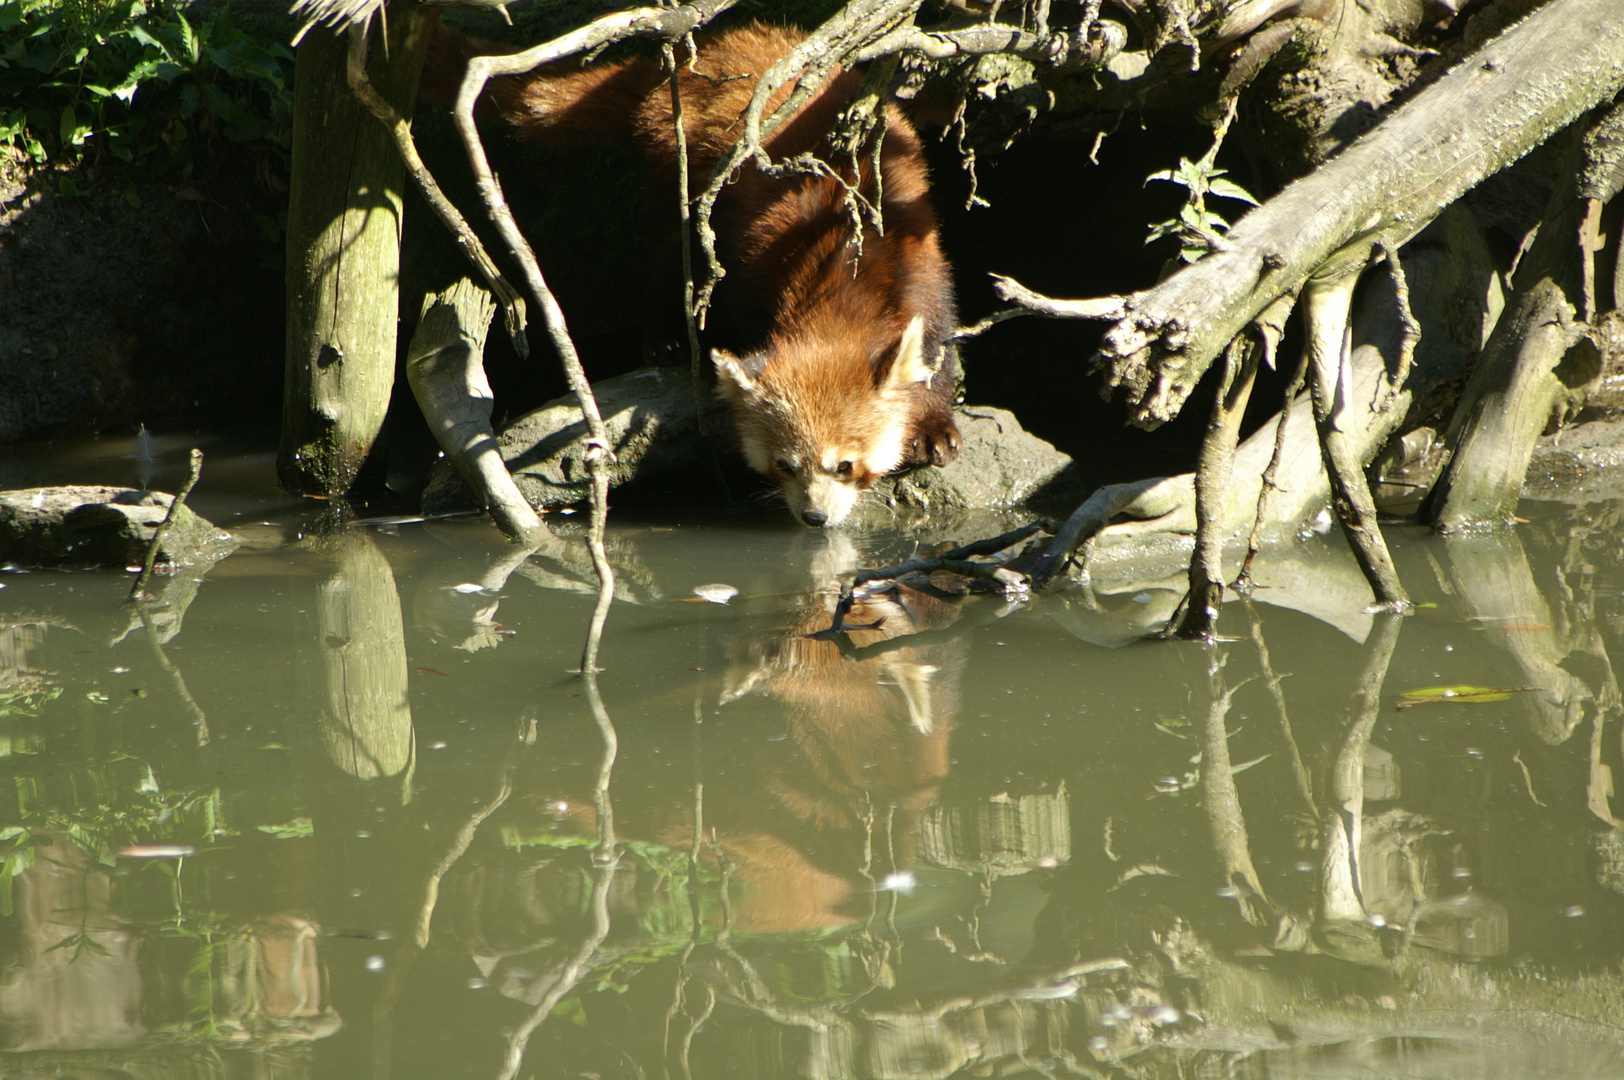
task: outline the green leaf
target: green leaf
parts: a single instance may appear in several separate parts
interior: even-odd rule
[[[133,183],[124,188],[123,197],[127,204],[134,208],[140,209],[142,205],[142,200],[137,192]]]
[[[1400,711],[1413,706],[1430,703],[1481,703],[1508,700],[1514,693],[1533,692],[1539,688],[1530,686],[1496,688],[1464,685],[1426,687],[1404,692],[1395,706]]]
[[[1214,196],[1242,201],[1254,206],[1259,205],[1259,201],[1243,188],[1229,180],[1223,179],[1211,179],[1208,185],[1209,192]]]
[[[195,68],[199,61],[201,54],[201,46],[196,34],[184,16],[177,12],[176,17],[179,27],[181,48],[185,57],[191,66]]]
[[[313,835],[313,824],[312,819],[305,817],[300,817],[281,824],[257,826],[258,830],[271,835],[278,839],[293,839],[309,837]]]
[[[76,112],[72,104],[65,106],[59,119],[59,140],[63,146],[71,145],[72,136],[78,127]]]

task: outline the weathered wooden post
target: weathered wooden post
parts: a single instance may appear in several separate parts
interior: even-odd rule
[[[298,48],[287,254],[287,342],[283,421],[277,473],[284,489],[301,494],[339,495],[349,490],[380,433],[391,391],[396,358],[403,168],[390,134],[353,95],[345,74],[350,44],[344,36],[312,27]],[[409,116],[423,59],[438,8],[403,7],[388,18],[388,45],[370,49],[369,75],[376,89],[404,115]],[[383,35],[377,19],[368,33]]]

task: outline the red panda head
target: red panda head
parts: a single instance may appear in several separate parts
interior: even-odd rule
[[[853,349],[844,335],[797,336],[773,343],[765,352],[741,359],[717,349],[712,352],[721,394],[730,402],[743,453],[752,468],[773,480],[783,492],[796,519],[813,526],[837,525],[849,515],[861,493],[879,477],[896,470],[904,461],[915,405],[915,389],[928,382],[936,370],[924,355],[924,319],[915,315],[894,346],[875,363],[866,349]]]

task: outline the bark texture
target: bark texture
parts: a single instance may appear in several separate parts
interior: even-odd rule
[[[282,436],[277,471],[284,489],[301,494],[339,495],[349,490],[380,434],[393,383],[397,339],[403,168],[390,134],[352,94],[346,74],[348,47],[344,39],[322,29],[306,35],[297,57],[293,155],[287,238],[287,343]],[[401,115],[409,116],[431,23],[424,10],[408,8],[389,20],[389,47],[373,49],[372,85]]]
[[[1129,312],[1108,330],[1095,360],[1107,368],[1109,386],[1125,390],[1134,423],[1151,428],[1175,415],[1205,370],[1242,328],[1278,296],[1300,286],[1311,274],[1328,274],[1333,257],[1358,266],[1379,241],[1398,247],[1473,186],[1512,162],[1624,84],[1624,23],[1616,0],[1554,0],[1491,42],[1403,106],[1324,167],[1294,183],[1238,223],[1217,250],[1154,287],[1129,298]]]

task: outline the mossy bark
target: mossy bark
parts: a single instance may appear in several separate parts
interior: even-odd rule
[[[354,96],[346,79],[347,40],[318,27],[308,34],[298,49],[287,249],[287,335],[283,425],[277,470],[283,487],[295,493],[334,495],[348,492],[379,438],[391,391],[396,358],[403,168],[389,133]],[[371,80],[382,96],[408,117],[433,20],[424,10],[407,9],[389,18],[387,48],[372,48]]]

